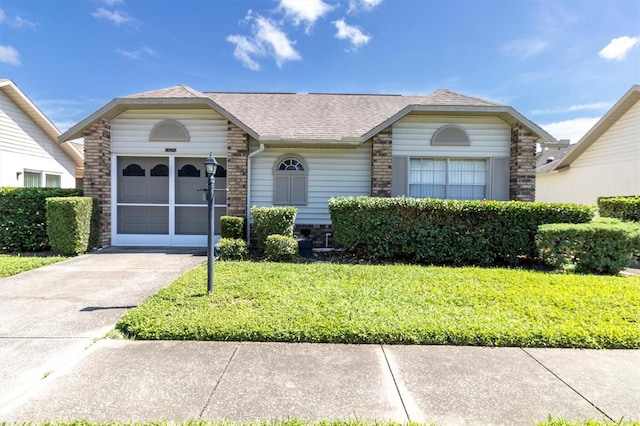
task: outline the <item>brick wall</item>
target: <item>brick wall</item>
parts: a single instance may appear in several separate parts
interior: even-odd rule
[[[111,154],[110,123],[104,119],[100,119],[84,130],[84,153],[85,173],[83,185],[84,195],[98,198],[100,207],[100,236],[98,242],[99,247],[107,248],[111,246]]]
[[[376,197],[390,197],[392,189],[392,128],[388,127],[373,137],[372,144],[371,185],[371,196]]]
[[[510,163],[510,200],[531,202],[535,201],[535,161],[536,139],[534,135],[518,124],[511,128]]]
[[[249,148],[248,135],[235,124],[228,122],[227,146],[227,178],[228,196],[227,198],[228,210],[227,214],[232,216],[247,217],[247,168]]]

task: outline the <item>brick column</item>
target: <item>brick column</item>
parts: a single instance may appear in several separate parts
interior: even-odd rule
[[[535,160],[536,138],[532,133],[525,129],[519,123],[511,128],[510,163],[510,200],[531,202],[535,201]]]
[[[371,187],[371,196],[376,197],[391,197],[392,185],[392,128],[388,127],[373,137],[372,142]]]
[[[85,174],[83,187],[84,195],[99,198],[100,214],[100,235],[98,241],[98,246],[106,248],[111,246],[111,152],[110,123],[104,119],[100,119],[84,130],[84,158]]]
[[[247,218],[247,169],[249,148],[248,135],[235,124],[228,122],[227,145],[227,181],[228,193],[227,197],[228,215]]]

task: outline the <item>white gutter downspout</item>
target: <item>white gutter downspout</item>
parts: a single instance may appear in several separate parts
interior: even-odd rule
[[[250,238],[251,208],[250,204],[251,196],[251,158],[265,151],[265,146],[262,142],[257,150],[249,154],[247,158],[247,212],[246,237],[247,245],[250,246]]]

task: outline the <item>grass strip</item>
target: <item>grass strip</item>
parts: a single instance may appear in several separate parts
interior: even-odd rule
[[[66,259],[66,257],[60,256],[48,256],[44,257],[38,256],[0,255],[0,278],[2,278],[18,274],[30,270],[61,261]]]
[[[494,346],[598,348],[640,348],[640,277],[615,277],[547,273],[524,270],[501,269],[428,267],[412,265],[293,264],[261,262],[219,262],[215,268],[215,290],[213,295],[206,294],[206,265],[193,269],[128,313],[118,322],[117,328],[130,336],[140,339],[181,340],[210,340],[395,344],[440,344]]]

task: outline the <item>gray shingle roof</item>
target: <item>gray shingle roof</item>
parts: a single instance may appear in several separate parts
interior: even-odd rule
[[[430,95],[423,96],[369,95],[341,94],[288,94],[266,93],[217,93],[207,92],[203,94],[261,135],[279,135],[282,139],[317,140],[340,140],[344,137],[357,137],[362,136],[410,105],[491,106],[498,106],[498,104],[444,90],[439,90]]]
[[[199,92],[183,85],[172,87],[114,99],[61,136],[59,140],[67,140],[82,136],[83,129],[98,118],[111,120],[127,109],[142,108],[212,108],[258,140],[273,143],[277,141],[298,142],[341,143],[356,144],[368,139],[408,113],[469,114],[491,115],[499,117],[512,126],[517,123],[524,124],[543,140],[556,141],[553,137],[508,106],[442,89],[423,96],[380,95],[370,94],[323,94]]]

